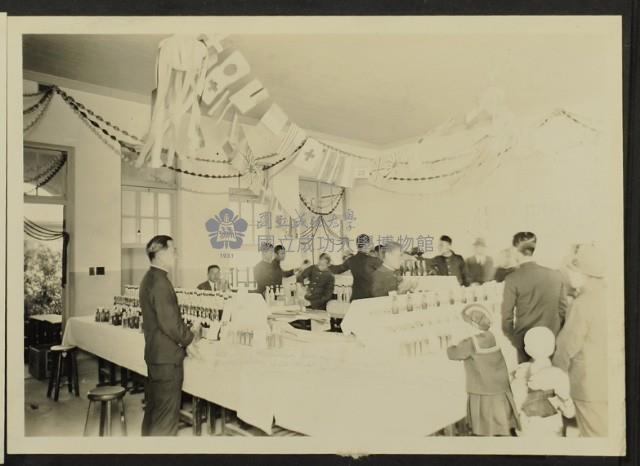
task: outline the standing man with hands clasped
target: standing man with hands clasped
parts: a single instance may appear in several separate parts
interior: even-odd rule
[[[195,354],[193,344],[199,338],[195,331],[190,331],[182,321],[175,292],[168,276],[168,270],[174,265],[175,251],[172,238],[165,235],[159,235],[151,239],[145,248],[151,264],[140,285],[139,296],[143,317],[143,328],[145,340],[144,358],[147,365],[148,379],[145,389],[146,404],[142,427],[142,436],[176,436],[178,429],[182,387],[184,375],[183,368],[183,361],[187,353]]]

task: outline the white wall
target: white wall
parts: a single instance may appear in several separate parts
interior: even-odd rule
[[[40,122],[24,135],[25,144],[30,141],[72,147],[73,153],[69,168],[69,204],[66,216],[71,237],[69,260],[69,311],[71,315],[82,315],[94,313],[96,306],[110,305],[114,295],[120,291],[120,162],[120,158],[94,134],[59,96],[54,96],[49,108]],[[81,102],[117,124],[137,134],[144,134],[149,116],[148,106],[73,90],[68,92]],[[106,276],[89,276],[90,266],[105,266]]]

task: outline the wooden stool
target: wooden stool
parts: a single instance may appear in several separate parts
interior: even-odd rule
[[[93,402],[100,402],[100,425],[99,436],[111,436],[111,402],[117,400],[120,404],[120,418],[123,435],[127,435],[126,427],[125,410],[124,397],[126,393],[126,389],[121,386],[98,386],[88,392],[89,404],[84,429],[84,436],[86,436],[91,408]]]
[[[60,345],[56,345],[49,348],[53,355],[54,364],[51,371],[47,393],[49,399],[53,390],[54,394],[54,401],[58,402],[61,377],[65,372],[67,379],[68,389],[70,393],[74,393],[76,397],[79,396],[79,382],[76,353],[78,349],[74,346]]]

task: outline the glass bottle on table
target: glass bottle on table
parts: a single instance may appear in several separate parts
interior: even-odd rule
[[[399,305],[398,301],[397,292],[395,291],[391,291],[390,290],[389,295],[391,298],[391,313],[394,314],[398,314],[399,312]]]
[[[411,291],[408,291],[406,295],[406,310],[407,312],[411,312],[414,310],[414,306],[413,302],[412,293]]]

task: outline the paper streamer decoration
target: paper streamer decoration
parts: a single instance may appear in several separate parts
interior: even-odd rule
[[[201,147],[203,140],[200,128],[200,112],[198,97],[203,89],[205,73],[210,59],[206,45],[195,36],[172,36],[160,42],[156,66],[157,70],[157,92],[152,114],[150,130],[136,163],[139,168],[147,161],[155,168],[162,166],[161,154],[164,147],[168,149],[166,164],[172,164],[176,153],[189,158],[197,148]],[[215,56],[210,60],[216,60]]]

